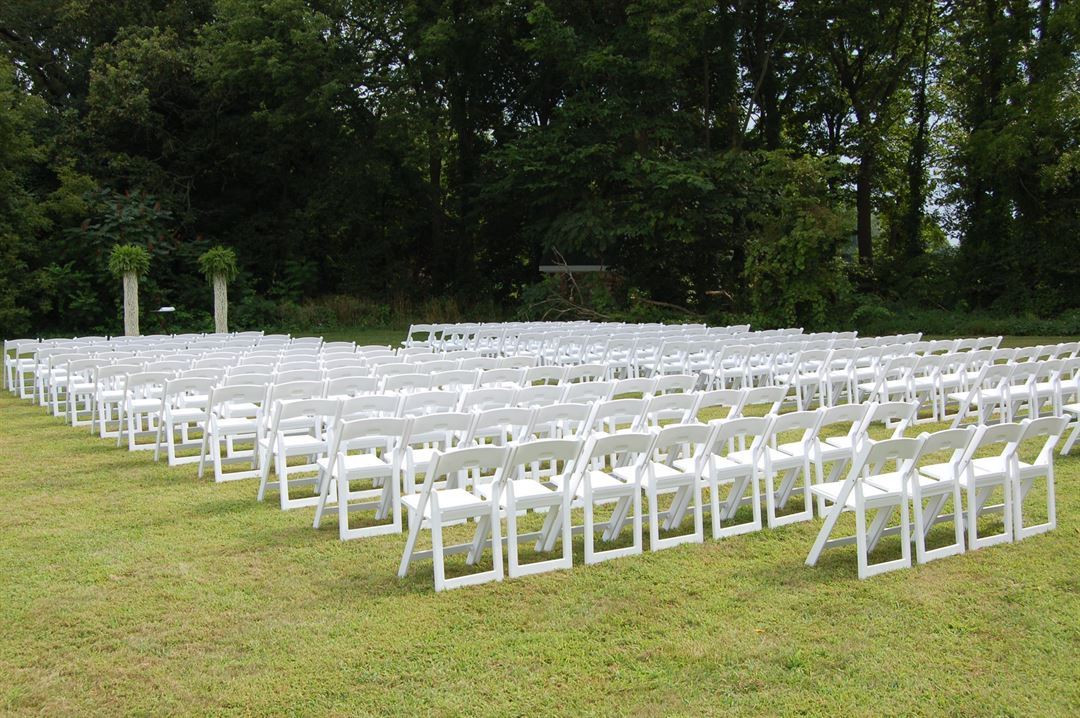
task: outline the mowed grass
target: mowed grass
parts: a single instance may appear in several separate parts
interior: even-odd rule
[[[4,394],[0,398],[0,708],[4,714],[485,715],[1076,715],[1080,709],[1080,458],[1075,454],[1057,461],[1058,529],[1047,534],[859,582],[853,547],[827,551],[817,568],[803,565],[820,520],[585,567],[581,563],[581,537],[576,537],[576,566],[571,570],[434,594],[429,561],[417,562],[404,581],[395,576],[405,538],[398,535],[340,543],[333,515],[318,531],[311,529],[312,509],[281,513],[274,496],[258,504],[253,480],[219,485],[197,479],[194,465],[170,469],[143,452],[130,454]],[[882,547],[883,556],[896,554],[895,538]]]

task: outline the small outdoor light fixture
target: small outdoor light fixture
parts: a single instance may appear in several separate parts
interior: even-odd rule
[[[171,313],[176,311],[174,306],[162,306],[156,311],[163,314],[166,313]]]

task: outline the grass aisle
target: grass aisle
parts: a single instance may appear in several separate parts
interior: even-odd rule
[[[341,544],[333,517],[315,532],[310,509],[282,514],[275,502],[256,503],[254,481],[217,485],[196,479],[193,465],[169,469],[144,453],[130,454],[4,394],[0,400],[0,504],[0,713],[22,714],[583,715],[1076,715],[1080,708],[1080,457],[1058,463],[1059,528],[1054,533],[859,582],[853,549],[829,551],[814,570],[803,565],[819,521],[552,574],[434,595],[429,562],[419,562],[404,582],[394,576],[405,537],[390,536]]]

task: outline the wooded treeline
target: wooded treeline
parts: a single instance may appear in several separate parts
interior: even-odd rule
[[[1061,0],[817,1],[593,0],[9,0],[0,6],[0,45],[8,58],[0,69],[0,334],[116,329],[120,292],[104,266],[114,243],[141,243],[153,256],[143,305],[176,304],[182,324],[209,322],[209,296],[194,259],[213,244],[235,247],[243,270],[234,286],[240,322],[312,297],[347,294],[399,308],[446,296],[481,313],[544,306],[560,283],[539,283],[538,261],[549,248],[603,257],[616,276],[578,288],[570,300],[604,316],[675,307],[703,316],[750,315],[757,321],[825,326],[890,304],[1053,314],[1075,307],[1080,266],[1080,3]]]

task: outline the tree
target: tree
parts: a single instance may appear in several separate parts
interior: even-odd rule
[[[913,29],[919,21],[913,0],[858,0],[839,4],[827,2],[814,5],[807,3],[810,28],[828,58],[835,80],[847,97],[855,121],[853,151],[858,160],[856,179],[857,238],[860,261],[868,265],[873,259],[872,226],[874,181],[882,138],[899,116],[892,100],[904,79],[908,77],[915,45]]]
[[[215,333],[228,333],[228,312],[227,283],[237,276],[238,271],[236,254],[232,249],[218,245],[212,248],[201,255],[198,260],[200,269],[213,287]]]
[[[115,277],[122,278],[124,294],[124,327],[126,336],[139,336],[139,312],[138,283],[139,277],[146,274],[149,268],[150,260],[150,254],[142,246],[127,244],[129,245],[115,245],[112,250],[109,261],[109,270]]]

